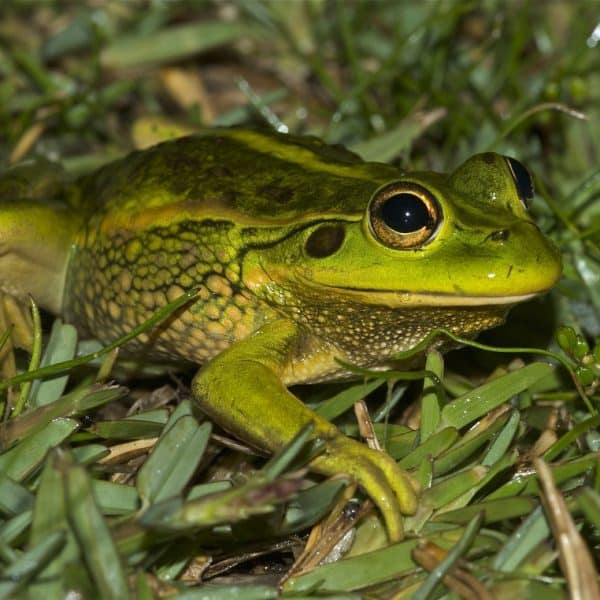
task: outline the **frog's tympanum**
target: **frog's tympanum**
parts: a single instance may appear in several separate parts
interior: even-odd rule
[[[422,172],[403,173],[391,165],[365,162],[344,149],[328,146],[316,139],[232,129],[174,140],[132,154],[70,184],[33,184],[9,172],[0,183],[0,289],[5,296],[25,301],[30,293],[39,305],[76,325],[82,334],[109,343],[188,290],[198,288],[197,299],[160,326],[130,343],[129,350],[155,362],[175,359],[203,365],[193,379],[192,391],[198,407],[224,428],[253,446],[272,451],[288,443],[308,422],[314,422],[314,436],[325,441],[325,450],[310,463],[313,470],[324,475],[344,472],[354,477],[381,511],[391,540],[402,538],[401,514],[415,511],[417,500],[410,478],[389,456],[342,435],[335,426],[313,413],[286,389],[292,384],[329,381],[349,376],[339,361],[365,367],[384,367],[395,353],[412,348],[434,328],[443,327],[466,337],[500,323],[511,306],[548,290],[560,275],[560,261],[556,248],[542,235],[526,209],[534,190],[527,170],[515,159],[489,153],[474,156],[449,174]]]

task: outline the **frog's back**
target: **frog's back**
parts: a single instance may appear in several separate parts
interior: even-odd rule
[[[155,222],[172,222],[189,218],[230,218],[242,224],[261,225],[309,221],[317,215],[354,212],[361,213],[364,208],[364,197],[368,198],[379,183],[397,175],[397,170],[390,166],[366,164],[359,157],[343,148],[328,146],[316,138],[295,136],[239,129],[215,129],[203,134],[166,142],[142,151],[135,152],[80,180],[79,205],[91,217],[111,218],[104,226],[148,228]],[[357,192],[357,188],[364,188],[365,195]]]

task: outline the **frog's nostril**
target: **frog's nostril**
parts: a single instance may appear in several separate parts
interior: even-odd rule
[[[488,237],[488,239],[492,240],[492,241],[503,242],[508,240],[510,235],[510,231],[507,229],[500,229],[491,233]]]

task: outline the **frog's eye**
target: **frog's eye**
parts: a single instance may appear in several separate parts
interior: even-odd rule
[[[534,186],[532,178],[527,168],[520,162],[510,157],[505,157],[514,180],[518,196],[522,203],[525,209],[527,209],[529,201],[534,197]]]
[[[429,191],[418,185],[410,183],[394,184],[380,190],[372,200],[369,206],[369,218],[371,229],[376,238],[384,244],[394,249],[416,249],[431,240],[436,232],[441,221],[441,215],[438,204]]]

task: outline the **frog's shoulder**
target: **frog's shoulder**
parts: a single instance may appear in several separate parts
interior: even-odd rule
[[[398,176],[397,169],[388,165],[363,162],[357,155],[339,146],[331,146],[314,137],[285,135],[248,129],[213,129],[201,134],[172,140],[142,151],[137,151],[80,180],[82,203],[92,211],[115,215],[146,213],[146,222],[155,210],[163,219],[165,209],[174,217],[175,212],[197,218],[229,218],[256,223],[292,222],[311,219],[316,214],[360,214],[374,190],[384,182]]]

